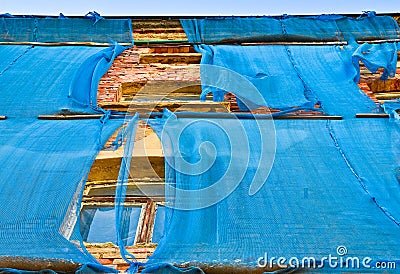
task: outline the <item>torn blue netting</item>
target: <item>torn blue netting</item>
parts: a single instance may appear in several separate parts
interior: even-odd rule
[[[208,93],[213,92],[214,101],[223,101],[225,92],[232,92],[241,100],[237,102],[242,111],[247,109],[240,102],[244,102],[247,108],[252,109],[262,106],[266,106],[282,110],[295,107],[312,108],[318,101],[326,113],[334,115],[353,116],[357,113],[367,113],[379,111],[377,105],[361,91],[355,82],[357,78],[358,64],[353,63],[356,57],[352,57],[354,46],[281,46],[275,45],[253,46],[228,46],[222,45],[214,46],[202,45],[198,47],[203,55],[200,69],[203,89],[200,98],[204,100]],[[391,67],[397,55],[397,49],[392,44],[377,46],[373,54],[367,59],[372,63],[378,63],[387,67],[393,72]],[[387,50],[379,51],[378,46]],[[394,59],[385,58],[390,55]]]
[[[142,264],[137,261],[134,256],[127,251],[125,247],[125,244],[122,238],[122,225],[124,205],[128,183],[128,180],[130,175],[130,169],[134,144],[139,116],[138,113],[127,122],[125,133],[127,134],[122,138],[126,140],[125,141],[124,153],[121,162],[120,170],[118,176],[115,195],[115,213],[116,217],[115,219],[116,229],[117,243],[119,247],[122,258],[130,265],[129,271],[136,273],[138,268]]]
[[[114,44],[114,45],[108,48],[103,50],[97,54],[91,56],[85,60],[79,68],[75,75],[75,78],[70,87],[69,92],[69,96],[76,102],[81,105],[85,107],[90,107],[97,110],[97,96],[98,84],[105,71],[109,69],[112,64],[115,57],[122,53],[125,48],[118,44]],[[90,89],[90,93],[84,92]]]
[[[213,93],[214,101],[223,101],[225,92],[231,92],[248,105],[253,108],[268,105],[269,107],[283,109],[297,106],[301,106],[311,103],[305,95],[306,88],[295,70],[284,46],[257,46],[253,47],[231,46],[206,46],[204,45],[199,47],[203,55],[201,70],[202,83],[203,89],[200,98],[205,101],[207,93]],[[259,93],[264,100],[260,100],[259,95],[254,93]]]
[[[130,19],[104,19],[98,14],[93,12],[87,14],[86,18],[68,18],[64,17],[54,18],[42,18],[30,17],[30,18],[14,16],[0,16],[0,42],[32,42],[51,43],[74,42],[112,43],[114,41],[123,44],[133,44],[132,28]]]
[[[373,12],[367,12],[358,18],[353,18],[335,15],[323,15],[315,17],[295,17],[285,16],[281,17],[243,18],[236,17],[181,20],[183,26],[190,42],[204,44],[195,46],[196,50],[202,53],[201,68],[202,88],[201,100],[205,100],[207,94],[213,92],[214,101],[223,101],[225,92],[232,92],[236,95],[239,108],[244,111],[262,106],[266,106],[283,110],[301,108],[312,108],[319,102],[326,113],[349,117],[359,113],[379,112],[381,110],[355,85],[359,78],[359,61],[362,60],[369,69],[374,72],[381,67],[385,68],[382,79],[394,75],[397,61],[397,43],[371,44],[358,45],[355,41],[362,38],[366,40],[383,39],[397,39],[399,35],[399,26],[391,16],[378,16]],[[261,39],[262,34],[269,31],[269,26],[275,36],[281,26],[283,34],[304,37],[311,31],[318,37],[319,32],[314,30],[319,27],[326,36],[334,33],[350,43],[345,46],[279,46],[275,45],[265,46],[229,46],[219,45],[213,46],[205,44],[219,42],[232,43],[241,39]],[[223,67],[223,71],[218,71],[209,65]],[[238,80],[239,77],[248,79],[251,84],[244,84],[244,79]],[[231,70],[240,76],[235,77],[226,70]],[[303,24],[313,26],[305,29]],[[256,90],[262,95],[253,95]],[[327,38],[321,34],[320,38]]]
[[[356,79],[358,64],[352,64],[352,55],[355,49],[351,46],[325,46],[317,47],[289,46],[290,52],[294,65],[297,69],[299,75],[307,85],[309,92],[313,94],[321,104],[322,109],[327,113],[331,115],[341,115],[346,118],[353,117],[358,113],[364,113],[379,112],[380,110],[378,106],[358,87]],[[384,53],[376,52],[377,60],[385,56]]]
[[[96,23],[101,20],[105,20],[104,19],[100,14],[95,11],[91,12],[88,12],[85,16],[85,18],[89,18],[95,21],[93,22]]]
[[[21,259],[21,268],[26,260],[40,263],[49,260],[64,261],[82,266],[79,271],[87,274],[91,271],[110,272],[115,270],[102,267],[94,258],[85,251],[80,233],[79,224],[80,202],[88,173],[96,155],[110,137],[123,123],[123,119],[110,119],[110,113],[97,108],[95,92],[100,78],[107,70],[116,56],[124,50],[120,45],[115,44],[109,47],[60,47],[16,46],[0,45],[0,115],[7,115],[7,120],[0,122],[0,160],[2,161],[0,186],[2,191],[0,197],[0,257],[14,258],[14,261]],[[38,115],[76,112],[99,113],[105,113],[101,119],[58,121],[37,120]]]
[[[108,121],[106,126],[102,127],[100,121],[96,120],[76,121],[41,121],[34,118],[19,119],[11,118],[0,123],[0,139],[2,144],[0,148],[0,157],[2,164],[0,171],[1,178],[0,245],[0,256],[15,256],[31,258],[45,258],[70,260],[81,263],[96,263],[94,259],[89,257],[73,243],[78,239],[73,237],[73,232],[77,219],[79,207],[77,204],[90,168],[99,150],[99,144],[103,144],[120,125],[122,121],[114,120]]]
[[[399,38],[399,27],[396,21],[390,16],[377,16],[373,11],[356,18],[347,17],[339,15],[328,15],[297,17],[293,16],[269,17],[230,17],[195,19],[181,19],[181,23],[191,43],[207,44],[220,43],[252,42],[287,41],[309,42],[334,41],[354,41],[360,39],[372,40],[375,39],[395,39]]]
[[[396,73],[398,50],[397,44],[395,43],[369,44],[365,43],[357,48],[352,57],[354,66],[357,70],[357,76],[354,80],[355,82],[359,82],[360,75],[359,62],[362,61],[366,68],[375,74],[382,67],[384,70],[380,80],[387,80],[388,77],[394,77]]]
[[[400,262],[399,224],[397,218],[400,201],[398,197],[399,187],[395,180],[393,167],[398,166],[398,128],[386,120],[359,121],[352,119],[340,121],[274,120],[275,132],[266,124],[269,120],[201,119],[177,118],[170,114],[162,119],[148,122],[161,138],[166,161],[166,221],[164,235],[143,272],[165,273],[171,265],[180,266],[258,267],[261,258],[315,258],[320,267],[310,271],[342,271],[356,272],[369,270],[365,265],[358,268],[350,265],[330,268],[323,258],[330,255],[340,258],[371,258],[368,264],[380,261]],[[276,133],[276,153],[269,175],[258,177],[259,173],[269,169],[269,163],[259,160],[266,154],[274,155],[272,148],[262,149],[263,141],[272,139]],[[255,182],[262,187],[251,195],[249,191]],[[376,132],[378,137],[370,147],[371,140]],[[236,134],[230,135],[232,128]],[[348,253],[338,253],[344,249]]]
[[[386,101],[382,104],[384,110],[389,116],[398,120],[400,120],[399,112],[400,110],[400,99],[396,99],[398,100]]]

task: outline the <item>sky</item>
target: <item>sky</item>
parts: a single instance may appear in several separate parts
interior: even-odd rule
[[[317,14],[358,14],[364,11],[369,11],[373,10],[379,13],[400,13],[400,0],[331,0],[327,1],[309,0],[243,0],[199,0],[195,1],[187,0],[78,0],[0,0],[0,13],[9,13],[17,15],[58,15],[62,13],[67,16],[85,15],[88,11],[95,11],[104,16],[116,16],[165,15],[177,16],[182,15],[272,15],[290,14],[294,15]]]

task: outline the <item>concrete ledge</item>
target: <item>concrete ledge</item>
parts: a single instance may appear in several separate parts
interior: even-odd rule
[[[191,81],[187,80],[174,81],[176,80],[152,80],[154,81],[149,81],[125,82],[120,85],[121,92],[123,97],[128,97],[137,100],[150,100],[153,98],[157,98],[161,99],[166,98],[172,98],[188,96],[195,96],[196,100],[199,100],[200,95],[202,91],[201,84],[200,80]]]
[[[71,261],[56,259],[28,258],[16,256],[0,256],[0,268],[8,269],[6,268],[15,269],[22,269],[26,271],[41,271],[46,269],[51,270],[58,272],[62,272],[73,273],[80,268],[83,264],[75,263]]]
[[[165,186],[164,181],[160,180],[157,182],[129,182],[127,186],[127,191],[126,195],[131,196],[135,196],[158,197],[165,197]],[[115,195],[116,185],[116,180],[111,183],[107,182],[96,182],[96,184],[88,185],[85,195],[93,197],[94,196],[110,196]]]
[[[156,63],[169,64],[177,64],[181,63],[186,64],[199,64],[201,60],[201,56],[203,56],[199,53],[184,53],[182,54],[178,53],[175,53],[171,54],[140,54],[139,59],[139,63],[144,64]]]
[[[394,92],[378,93],[376,93],[374,94],[377,99],[380,100],[388,100],[393,99],[400,98],[400,92],[396,92],[398,91]]]

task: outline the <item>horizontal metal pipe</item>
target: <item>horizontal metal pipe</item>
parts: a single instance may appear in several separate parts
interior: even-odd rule
[[[400,42],[400,39],[360,39],[355,42],[360,43],[370,43],[374,44],[385,43],[391,43]]]
[[[342,120],[343,118],[342,116],[320,115],[289,115],[291,114],[283,115],[276,115],[279,113],[273,114],[260,114],[238,113],[216,113],[218,112],[209,113],[203,112],[205,113],[183,112],[173,112],[179,118],[197,118],[202,119],[200,118],[221,119],[281,119],[279,120],[286,119],[296,119],[319,120]],[[164,114],[161,112],[154,112],[149,114],[149,118],[161,118]]]
[[[86,115],[79,114],[73,115],[75,114],[72,114],[68,115],[39,115],[38,118],[40,120],[72,120],[91,119],[99,119],[104,115],[100,114],[84,114]]]
[[[234,113],[212,112],[197,112],[199,113],[191,112],[173,112],[179,118],[216,119],[273,119],[278,120],[293,119],[316,120],[343,120],[342,116],[322,115],[291,115],[287,114],[283,115],[265,114]],[[69,120],[92,119],[99,119],[104,115],[98,114],[90,114],[84,115],[78,114],[80,115],[39,115],[38,118],[40,120]],[[141,118],[161,118],[164,114],[161,112],[155,112],[145,115],[141,115]],[[132,117],[132,115],[112,115],[111,118],[123,118]]]

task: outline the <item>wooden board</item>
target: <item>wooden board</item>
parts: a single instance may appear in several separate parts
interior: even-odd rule
[[[389,115],[384,113],[358,113],[357,115],[356,113],[356,118],[389,118]]]
[[[141,114],[141,116],[148,116],[147,114],[150,112],[162,112],[166,108],[171,111],[175,111],[210,112],[229,112],[230,102],[203,102],[196,100],[198,101],[162,101],[132,102],[104,103],[100,104],[101,107],[106,110],[124,111],[128,111],[133,113],[137,112]]]
[[[104,115],[100,114],[84,114],[86,115],[78,114],[63,115],[59,115],[55,114],[57,115],[39,115],[38,118],[40,120],[72,120],[91,119],[99,119]]]

